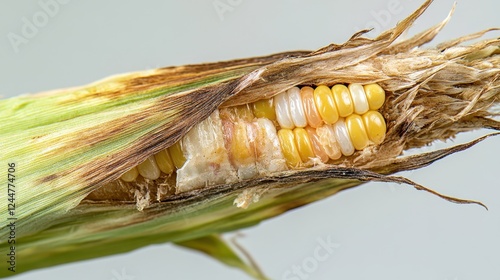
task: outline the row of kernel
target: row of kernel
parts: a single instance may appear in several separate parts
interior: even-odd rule
[[[340,158],[342,155],[349,156],[353,154],[355,150],[362,150],[371,142],[375,144],[380,144],[384,139],[386,131],[386,125],[383,116],[377,111],[370,110],[362,115],[352,114],[345,118],[340,118],[332,125],[328,124],[324,124],[316,128],[309,126],[304,128],[298,127],[293,129],[283,128],[278,131],[278,136],[281,145],[282,151],[287,163],[290,168],[295,168],[312,163],[313,159],[317,158],[324,163],[331,159],[334,160]]]
[[[162,172],[167,175],[171,174],[177,169],[183,166],[186,160],[181,149],[180,142],[178,142],[170,147],[154,155],[149,157],[143,162],[124,173],[120,178],[121,179],[126,182],[132,182],[136,180],[139,175],[147,179],[154,180],[158,179],[161,175]]]
[[[254,116],[267,118],[273,120],[277,120],[281,128],[293,129],[295,127],[306,127],[307,125],[316,128],[324,124],[334,124],[341,117],[347,117],[354,113],[360,115],[365,113],[369,110],[376,110],[380,108],[385,101],[385,91],[377,84],[360,85],[354,83],[347,86],[340,84],[335,85],[330,88],[323,85],[314,88],[307,86],[301,88],[293,87],[286,91],[277,95],[273,99],[261,100],[253,103]]]

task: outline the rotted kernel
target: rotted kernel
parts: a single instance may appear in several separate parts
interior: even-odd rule
[[[255,161],[254,155],[249,146],[247,132],[245,123],[237,122],[234,127],[229,153],[235,164],[240,165],[248,164]]]
[[[319,135],[319,139],[322,146],[325,152],[330,159],[334,160],[339,158],[342,156],[341,149],[335,136],[335,132],[333,127],[334,126],[326,124],[316,129],[316,133]]]
[[[301,88],[300,92],[304,110],[308,124],[311,127],[316,128],[322,125],[323,121],[316,107],[314,99],[314,90],[312,87],[306,86]]]
[[[328,154],[326,153],[321,141],[320,140],[320,136],[316,133],[317,129],[308,126],[305,129],[307,132],[311,141],[311,142],[313,149],[315,155],[324,163],[328,162],[329,158]]]
[[[246,105],[242,105],[234,107],[235,113],[238,119],[248,122],[252,121],[254,118],[255,117],[252,110],[248,104],[244,104]]]

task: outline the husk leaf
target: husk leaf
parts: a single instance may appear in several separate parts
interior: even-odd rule
[[[219,235],[212,234],[212,235],[203,236],[199,238],[178,242],[176,244],[183,247],[199,251],[208,255],[218,260],[227,265],[241,269],[256,279],[262,280],[266,280],[268,279],[253,262],[251,258],[247,264]]]

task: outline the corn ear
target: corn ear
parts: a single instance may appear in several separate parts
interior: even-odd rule
[[[429,0],[394,28],[373,39],[362,38],[362,31],[342,45],[330,45],[313,52],[291,52],[262,57],[208,64],[164,68],[112,77],[87,86],[13,98],[0,101],[0,115],[5,124],[0,129],[2,150],[1,163],[16,163],[16,251],[22,262],[17,272],[129,251],[153,243],[174,242],[202,250],[225,262],[243,269],[256,277],[262,277],[251,265],[235,259],[213,234],[234,230],[256,224],[263,220],[371,180],[409,184],[454,202],[465,203],[480,203],[439,194],[406,179],[389,175],[395,172],[423,167],[443,157],[474,145],[484,138],[451,148],[408,157],[399,157],[404,150],[429,144],[433,141],[451,138],[459,132],[480,128],[500,129],[500,123],[493,118],[499,113],[492,109],[500,100],[500,41],[496,39],[482,41],[469,46],[456,47],[459,43],[482,36],[482,32],[439,45],[436,49],[416,48],[432,40],[449,19],[407,40],[394,42],[430,5]],[[377,82],[391,93],[383,110],[389,127],[386,139],[380,146],[346,159],[336,166],[330,165],[284,172],[270,176],[182,193],[158,200],[136,201],[114,201],[105,196],[99,200],[86,198],[117,179],[124,172],[177,141],[192,127],[207,117],[218,108],[247,103],[272,96],[295,85],[307,85]],[[5,225],[1,225],[2,251],[8,248]],[[3,203],[0,218],[5,221],[10,215]],[[249,208],[243,210],[232,205],[235,201]],[[0,200],[7,201],[7,191],[1,191]],[[1,178],[8,178],[5,168],[0,171]],[[0,276],[9,276],[8,271],[2,269]]]

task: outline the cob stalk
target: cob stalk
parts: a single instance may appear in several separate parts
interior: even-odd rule
[[[367,180],[394,181],[422,187],[402,178],[386,176],[395,172],[422,167],[444,156],[468,147],[478,141],[453,148],[405,158],[397,158],[403,150],[428,144],[435,140],[452,138],[456,133],[484,127],[496,129],[500,127],[491,108],[498,103],[500,62],[498,40],[487,40],[465,47],[455,47],[458,43],[484,34],[482,33],[442,44],[436,49],[413,49],[431,40],[444,25],[447,20],[431,29],[399,43],[394,42],[428,6],[427,1],[422,7],[393,29],[372,40],[356,35],[344,45],[331,45],[314,52],[299,52],[220,63],[167,68],[113,77],[84,87],[4,100],[0,102],[1,116],[7,122],[1,128],[2,162],[14,162],[18,168],[17,192],[16,203],[23,206],[17,213],[17,253],[23,260],[23,266],[17,272],[132,250],[152,243],[175,242],[197,248],[190,241],[252,225],[291,209],[328,196]],[[148,201],[141,212],[136,209],[136,201],[119,203],[107,201],[105,196],[99,201],[85,198],[149,156],[175,143],[192,127],[218,108],[247,103],[279,93],[295,85],[350,83],[368,83],[378,82],[391,94],[383,110],[389,126],[386,141],[374,150],[346,159],[338,166],[325,166],[276,174],[272,176],[180,194],[161,201]],[[250,200],[259,195],[261,200],[244,210],[232,206],[234,199],[243,192]],[[232,262],[256,277],[263,277],[257,270],[241,262]],[[1,219],[7,219],[7,205],[2,205]],[[445,196],[454,202],[471,202]],[[6,201],[6,192],[2,191],[0,199]],[[4,269],[0,275],[9,276]],[[2,178],[8,177],[3,169]]]

